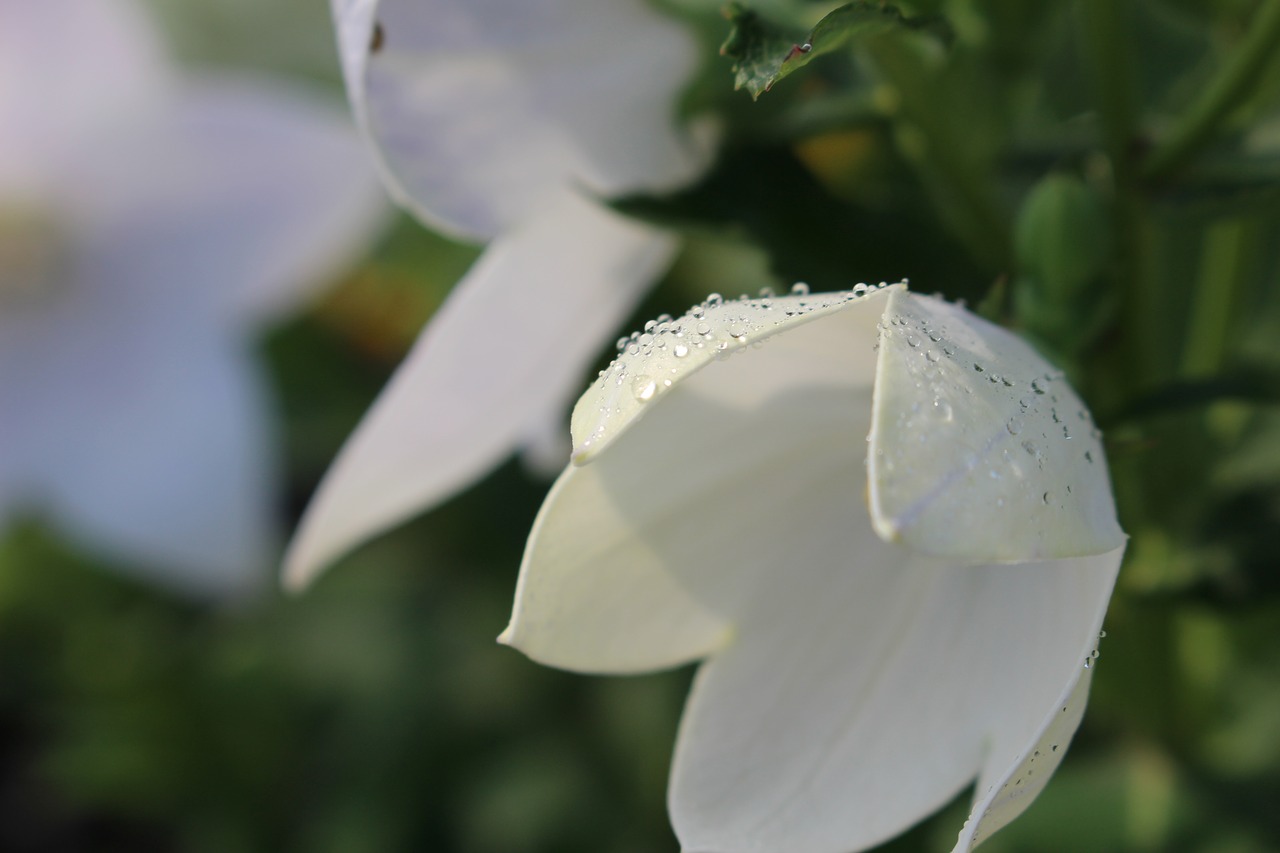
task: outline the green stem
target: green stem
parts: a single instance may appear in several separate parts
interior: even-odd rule
[[[1191,306],[1180,367],[1182,376],[1189,379],[1202,378],[1218,373],[1226,358],[1235,309],[1248,276],[1254,231],[1246,221],[1228,220],[1214,225],[1206,233],[1198,279]]]
[[[1124,22],[1130,4],[1121,0],[1085,0],[1082,6],[1084,61],[1090,72],[1091,86],[1111,170],[1113,197],[1112,215],[1116,234],[1116,271],[1112,286],[1121,293],[1120,353],[1100,354],[1099,381],[1108,381],[1109,404],[1123,406],[1127,398],[1156,381],[1166,363],[1160,332],[1168,307],[1164,292],[1153,275],[1150,254],[1152,235],[1143,198],[1137,189],[1133,155],[1137,111],[1133,68],[1130,60],[1132,37]],[[1119,372],[1108,366],[1123,362],[1127,367]]]
[[[1135,123],[1133,80],[1129,44],[1121,18],[1127,4],[1119,0],[1084,0],[1082,11],[1088,64],[1092,71],[1094,91],[1106,149],[1110,157],[1116,185],[1127,191],[1131,185],[1132,171],[1131,154]]]
[[[1229,57],[1226,63],[1203,91],[1200,97],[1183,115],[1167,138],[1150,156],[1144,165],[1142,177],[1149,183],[1160,183],[1182,168],[1208,144],[1219,130],[1221,121],[1245,100],[1258,80],[1263,67],[1274,55],[1280,43],[1280,0],[1264,0],[1243,41]]]
[[[939,99],[937,82],[916,53],[902,40],[886,36],[868,43],[868,51],[878,69],[896,92],[899,100],[899,115],[895,117],[899,149],[920,175],[926,186],[939,197],[946,221],[980,263],[999,273],[1011,270],[1012,240],[1010,219],[995,195],[989,167],[970,156],[971,141],[964,137],[965,120],[954,113],[945,97]]]

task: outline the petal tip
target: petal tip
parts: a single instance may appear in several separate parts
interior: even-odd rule
[[[321,567],[312,560],[306,559],[296,551],[291,549],[285,557],[281,574],[281,587],[287,594],[296,595],[305,592],[312,584],[322,571]]]
[[[874,508],[871,513],[872,526],[878,537],[886,543],[897,543],[902,540],[903,526],[894,519],[887,517]]]

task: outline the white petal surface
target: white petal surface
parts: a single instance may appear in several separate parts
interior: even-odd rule
[[[518,4],[507,0],[333,0],[347,87],[359,121],[379,148],[389,185],[399,201],[432,226],[463,237],[489,238],[535,214],[549,195],[575,185],[602,195],[671,188],[693,177],[704,161],[674,122],[677,95],[696,67],[696,46],[689,33],[639,0],[550,0]]]
[[[534,527],[525,556],[511,624],[503,639],[535,659],[564,668],[604,672],[629,672],[669,666],[695,659],[721,646],[740,599],[755,581],[741,559],[753,566],[790,561],[794,530],[774,522],[782,510],[787,524],[810,525],[789,511],[815,477],[822,478],[831,463],[821,449],[835,445],[842,454],[861,453],[869,412],[875,326],[884,299],[873,295],[849,305],[840,297],[778,299],[778,312],[744,303],[694,309],[699,316],[672,322],[664,346],[649,341],[620,356],[605,377],[620,369],[663,375],[662,365],[688,363],[640,421],[632,408],[625,435],[587,464],[568,469],[553,488]],[[712,352],[728,326],[737,327],[741,311],[758,323],[751,335],[787,323],[793,331],[769,340],[756,350],[734,341],[738,354],[722,359],[697,355],[671,356],[663,351],[681,345],[675,331],[687,322],[692,336],[704,321],[708,331],[703,349]],[[864,476],[859,466],[841,487],[857,492]],[[654,549],[657,541],[674,542],[670,552]],[[843,312],[825,311],[832,304],[848,305]]]
[[[672,665],[708,654],[686,709],[672,772],[669,810],[685,851],[788,851],[826,853],[864,849],[898,834],[952,798],[979,775],[979,796],[960,849],[1016,817],[1042,788],[1078,724],[1087,690],[1085,662],[1094,648],[1122,551],[1029,564],[962,565],[925,556],[878,537],[864,505],[866,435],[871,421],[872,346],[883,309],[906,294],[888,287],[861,300],[818,297],[812,314],[776,318],[754,301],[709,306],[636,338],[575,410],[575,437],[599,440],[559,481],[541,512],[526,553],[511,626],[502,638],[538,660],[570,669],[620,673]],[[706,350],[723,341],[728,358],[671,352],[685,323],[706,323]]]
[[[970,815],[959,834],[955,848],[956,853],[970,850],[1016,818],[1029,807],[1046,785],[1063,758],[1085,711],[1092,677],[1092,670],[1085,670],[1066,696],[1050,709],[1043,731],[1033,743],[1023,747],[1016,765],[1010,767],[998,766],[990,758],[978,782],[978,791],[983,792],[976,800]]]
[[[942,300],[900,292],[894,295],[886,310],[879,359],[869,461],[871,510],[880,535],[926,553],[967,561],[1017,561],[1105,553],[1123,544],[1098,433],[1086,408],[1057,371],[1014,335]]]
[[[68,534],[118,562],[121,568],[194,594],[242,593],[265,579],[272,541],[276,473],[269,454],[268,412],[255,372],[243,353],[243,343],[145,303],[105,299],[69,305],[58,326],[67,336],[35,336],[25,341],[18,360],[12,359],[14,337],[0,338],[0,431],[5,437],[3,472],[24,505],[45,511]]]
[[[181,288],[194,309],[208,311],[234,328],[270,320],[291,309],[366,245],[389,209],[354,128],[338,108],[297,88],[247,79],[205,79],[184,84],[181,99],[156,120],[145,124],[120,145],[96,150],[78,162],[74,207],[78,229],[136,267],[120,284],[157,291]]]
[[[126,126],[161,103],[171,80],[152,29],[134,3],[123,0],[0,0],[0,195],[41,194],[43,179],[57,180],[48,173],[83,149],[104,143],[118,127]]]
[[[302,522],[286,561],[286,582],[298,587],[345,550],[455,491],[508,455],[531,429],[530,417],[543,417],[554,401],[568,398],[604,338],[631,311],[642,292],[672,259],[675,239],[566,193],[534,220],[491,244],[440,310],[328,472]]]
[[[864,849],[900,833],[957,794],[982,767],[984,783],[1027,785],[1027,794],[989,819],[993,829],[1028,805],[1057,762],[1046,758],[1029,778],[1016,777],[1022,756],[1007,751],[1014,742],[1032,758],[1046,719],[1060,716],[1067,725],[1043,751],[1058,758],[1080,718],[1074,703],[1064,715],[1058,705],[1084,675],[1083,662],[1093,648],[1119,559],[1080,558],[1027,566],[998,565],[959,567],[908,557],[906,550],[878,541],[867,522],[854,520],[827,528],[828,558],[781,565],[758,592],[759,607],[741,622],[738,641],[702,667],[685,713],[672,776],[670,807],[678,834],[687,851],[788,851],[825,853]]]
[[[813,382],[817,376],[839,375],[861,386],[870,384],[872,364],[869,339],[864,350],[854,350],[828,339],[845,334],[856,340],[866,337],[879,315],[890,292],[905,287],[867,288],[861,285],[855,291],[728,301],[715,298],[694,307],[683,318],[656,324],[642,335],[638,335],[580,398],[573,411],[571,426],[574,444],[574,462],[585,463],[603,451],[669,391],[714,361],[735,355],[749,345],[768,343],[775,358],[795,358],[795,364],[777,364],[755,375],[717,372],[715,382],[698,384],[703,393],[723,397],[728,395],[745,404],[747,396],[756,401],[793,382]],[[785,347],[773,348],[772,338],[820,318],[847,312],[841,326],[822,326],[823,331],[787,335]]]

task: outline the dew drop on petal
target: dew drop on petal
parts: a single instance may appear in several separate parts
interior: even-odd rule
[[[642,402],[646,402],[653,398],[657,390],[657,383],[650,377],[646,375],[637,375],[633,381],[632,385],[632,389],[636,399]]]

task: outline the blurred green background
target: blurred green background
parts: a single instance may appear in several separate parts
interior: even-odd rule
[[[949,35],[871,38],[816,61],[755,102],[731,88],[730,60],[714,56],[730,27],[711,4],[669,1],[702,33],[708,58],[685,108],[721,114],[727,145],[713,174],[673,199],[623,199],[619,208],[682,228],[689,237],[680,260],[631,325],[703,298],[807,281],[817,290],[908,276],[916,289],[962,299],[1025,333],[1067,370],[1103,427],[1130,549],[1109,617],[1089,712],[1069,756],[1035,807],[983,848],[996,851],[1263,851],[1280,849],[1280,413],[1280,50],[1270,41],[1234,91],[1215,90],[1263,31],[1276,0],[1102,0],[1063,2],[922,0],[904,10],[945,16]],[[130,582],[28,522],[0,539],[0,851],[468,851],[473,853],[676,850],[664,809],[666,772],[689,670],[638,678],[586,678],[543,669],[493,641],[506,622],[523,542],[547,484],[514,460],[450,503],[358,550],[298,598],[275,593],[229,608],[192,604]],[[477,253],[400,218],[366,260],[300,317],[261,342],[284,422],[290,522],[425,321]],[[244,67],[290,76],[342,99],[326,5],[316,0],[151,0],[181,60],[195,67]],[[948,850],[968,808],[964,798],[885,849]],[[770,2],[773,13],[798,27],[833,4]],[[1208,128],[1188,152],[1169,154],[1168,142],[1198,120]]]

